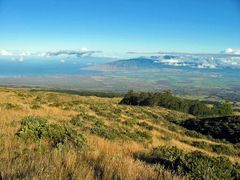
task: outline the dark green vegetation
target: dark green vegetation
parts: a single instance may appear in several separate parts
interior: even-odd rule
[[[199,148],[209,151],[214,152],[218,154],[222,154],[235,156],[239,156],[240,154],[240,150],[237,148],[229,144],[228,145],[226,144],[210,144],[204,141],[197,141],[193,142],[189,143],[189,144],[198,148]],[[186,141],[185,143],[187,143]]]
[[[240,116],[226,116],[228,117],[223,117],[209,118],[192,120],[192,119],[184,121],[180,124],[184,127],[188,129],[197,131],[205,135],[209,135],[217,139],[226,140],[232,143],[239,143],[240,141]]]
[[[131,91],[129,91],[125,97],[121,100],[120,104],[134,105],[137,106],[159,106],[173,110],[191,114],[196,116],[205,117],[212,116],[216,116],[231,115],[233,112],[231,105],[227,103],[225,103],[218,107],[213,105],[210,107],[202,102],[195,100],[190,100],[177,97],[171,94],[171,92],[167,91],[160,93],[149,93],[141,92],[143,93],[138,93]]]
[[[75,90],[59,89],[31,89],[31,92],[52,92],[68,94],[75,95],[84,96],[88,96],[105,97],[109,98],[118,97],[123,97],[124,95],[123,93],[119,93],[111,91],[108,92],[104,91],[79,91]]]
[[[135,156],[139,159],[152,164],[162,164],[165,168],[170,170],[177,174],[182,175],[187,175],[189,179],[234,179],[236,180],[240,178],[240,164],[234,164],[224,157],[210,157],[198,151],[187,153],[175,147],[165,147],[161,146],[154,149],[149,153],[140,153]]]
[[[84,137],[68,125],[66,124],[48,124],[47,120],[40,117],[33,117],[29,116],[29,117],[24,118],[21,123],[21,127],[17,133],[17,136],[27,141],[34,141],[47,140],[49,144],[53,147],[59,147],[63,145],[67,145],[73,147],[80,148],[80,149],[84,147],[85,141]]]

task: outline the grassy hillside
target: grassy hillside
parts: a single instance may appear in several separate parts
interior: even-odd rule
[[[104,98],[89,96],[81,96],[54,92],[38,91],[32,91],[28,89],[20,89],[0,88],[0,179],[15,179],[30,178],[53,179],[169,179],[197,178],[202,179],[207,177],[214,178],[235,178],[239,176],[240,150],[236,145],[215,140],[193,131],[187,130],[171,122],[181,121],[190,118],[194,119],[194,116],[158,107],[147,107],[120,105],[121,98]],[[225,167],[221,169],[219,163],[225,161]],[[205,164],[209,162],[209,169],[205,170]]]

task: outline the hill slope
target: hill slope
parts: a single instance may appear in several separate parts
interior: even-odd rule
[[[218,157],[224,157],[227,165],[225,174],[236,177],[238,167],[233,164],[240,162],[239,153],[239,149],[231,144],[226,144],[212,140],[193,131],[192,132],[170,122],[174,121],[180,121],[194,117],[190,115],[165,109],[160,107],[141,107],[135,106],[119,105],[121,98],[102,98],[90,96],[86,97],[82,96],[51,92],[32,91],[28,89],[12,89],[0,88],[0,125],[1,129],[0,134],[0,178],[8,178],[17,179],[27,178],[57,179],[61,178],[84,179],[173,179],[182,179],[182,175],[192,177],[196,177],[195,172],[183,171],[179,173],[165,164],[158,160],[158,164],[147,161],[146,158],[152,158],[157,149],[158,154],[163,151],[173,146],[177,148],[179,152],[183,151],[186,156],[197,157],[204,162],[207,160],[214,166],[218,161]],[[208,147],[222,146],[230,151],[216,151]],[[200,155],[190,154],[197,150],[203,154]],[[150,154],[144,158],[138,154]],[[170,149],[169,152],[174,152],[175,150]],[[184,156],[178,154],[179,158]],[[213,173],[217,174],[214,169]]]

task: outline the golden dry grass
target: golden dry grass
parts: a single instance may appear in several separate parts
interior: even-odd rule
[[[180,120],[191,117],[190,115],[168,110],[158,107],[138,107],[118,105],[120,98],[109,98],[87,97],[59,93],[47,92],[33,92],[28,89],[22,89],[0,88],[0,178],[13,179],[93,179],[157,179],[182,179],[182,177],[178,177],[158,165],[150,165],[138,160],[134,158],[134,154],[140,151],[148,151],[153,148],[161,145],[170,146],[176,146],[181,149],[191,152],[197,149],[211,156],[218,156],[218,154],[194,147],[184,142],[187,141],[204,141],[210,143],[217,143],[206,139],[200,139],[187,136],[183,134],[181,129],[173,131],[168,128],[168,124],[166,118],[170,116]],[[150,133],[152,138],[152,141],[139,141],[118,139],[114,140],[108,140],[92,134],[88,131],[84,131],[80,128],[75,128],[83,133],[87,140],[88,150],[81,152],[70,149],[47,149],[40,152],[41,144],[29,144],[16,137],[16,133],[20,127],[21,119],[27,116],[41,116],[49,119],[50,123],[70,122],[71,118],[79,114],[95,118],[102,121],[109,126],[116,124],[120,127],[124,127],[123,123],[126,121],[146,122],[154,128]],[[231,161],[240,162],[240,157],[228,156]],[[143,130],[145,128],[135,125],[129,128],[133,130]],[[84,121],[87,126],[91,126],[93,122]]]

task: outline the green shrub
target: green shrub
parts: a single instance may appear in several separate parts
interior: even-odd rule
[[[193,179],[235,179],[237,175],[238,177],[240,174],[236,175],[233,175],[233,172],[237,170],[236,169],[234,165],[230,162],[230,160],[224,157],[216,157],[218,158],[213,157],[209,157],[201,153],[196,151],[196,152],[185,154],[182,159],[181,157],[178,162],[177,160],[175,163],[179,164],[180,168],[179,166],[178,172],[183,172],[183,174],[186,174]]]
[[[196,138],[204,138],[204,136],[202,134],[192,130],[191,132],[191,130],[187,130],[185,133],[185,135]]]
[[[165,119],[170,122],[178,122],[177,118],[174,116],[170,114],[166,114],[168,115],[164,115],[164,119]]]
[[[17,135],[22,138],[26,140],[37,140],[42,139],[47,137],[48,131],[48,127],[47,120],[43,118],[40,117],[30,116],[29,117],[23,118],[21,124],[21,128],[18,130]]]
[[[83,136],[69,126],[64,124],[65,125],[54,124],[49,126],[48,135],[49,140],[50,140],[53,147],[57,147],[60,145],[68,145],[76,147],[83,147],[84,143],[85,145],[85,140]]]
[[[210,146],[207,142],[201,141],[194,141],[196,142],[192,142],[191,145],[192,145],[199,148],[207,150],[211,150],[210,151],[212,150]]]
[[[49,102],[48,105],[50,107],[61,107],[63,104],[64,103],[56,102]],[[69,110],[69,107],[67,107],[68,108]],[[67,110],[67,109],[63,109],[66,110]],[[65,108],[64,106],[63,108]]]
[[[113,113],[119,115],[122,113],[122,110],[120,109],[115,109],[114,108]]]
[[[31,109],[37,109],[41,108],[41,107],[40,103],[34,101],[34,102],[31,103],[30,106]]]
[[[77,115],[77,118],[80,118],[85,121],[89,121],[96,122],[97,120],[96,116],[85,114],[87,113],[79,113],[81,114]]]
[[[21,128],[17,131],[17,136],[27,141],[32,140],[30,141],[35,141],[46,140],[53,147],[58,147],[64,145],[78,148],[82,148],[85,144],[85,140],[83,136],[66,124],[48,124],[46,119],[39,117],[34,116],[30,116],[30,117],[23,118],[22,122],[21,123]]]
[[[237,149],[236,151],[233,147],[225,145],[219,144],[209,144],[203,141],[199,141],[201,142],[192,142],[191,145],[207,150],[220,154],[231,155],[238,155]]]
[[[122,123],[127,126],[132,127],[138,123],[134,120],[127,120]]]
[[[130,138],[137,141],[142,141],[146,140],[151,141],[152,139],[152,138],[151,134],[145,131],[140,131],[132,132],[128,131],[126,135]]]
[[[168,129],[175,132],[180,132],[178,131],[182,129],[178,126],[173,124],[169,124],[168,126],[167,124]]]
[[[104,124],[105,123],[101,121],[97,121],[90,129],[90,132],[94,134],[102,137],[106,139],[112,140],[117,139],[122,139],[129,140],[140,141],[151,140],[152,137],[151,134],[145,131],[139,131],[129,130],[128,128],[124,128],[117,126],[108,126]]]
[[[173,139],[173,135],[172,134],[168,134],[164,136],[160,136],[160,139],[162,139],[166,141],[171,141]]]
[[[140,122],[136,124],[139,124],[137,125],[144,128],[148,130],[153,130],[153,126],[145,122]]]
[[[1,105],[0,103],[0,107],[1,109],[10,110],[12,109],[17,110],[21,109],[21,106],[15,104],[9,103],[2,103]]]
[[[78,115],[73,117],[72,118],[70,121],[70,123],[76,126],[82,126],[83,125],[83,121],[81,117]]]
[[[177,158],[182,156],[183,155],[183,151],[182,150],[177,148],[173,146],[173,147],[160,146],[160,147],[154,149],[153,154],[153,155],[155,158],[160,157],[164,158],[162,159],[167,159],[169,161],[174,162]]]
[[[212,151],[217,153],[229,155],[238,155],[238,152],[232,147],[230,147],[226,145],[216,144],[217,145],[213,144],[215,145],[210,145],[212,149]]]
[[[150,154],[148,153],[141,153],[136,154],[136,157],[141,160],[145,161],[148,163],[154,164],[158,164],[165,165],[163,166],[167,169],[173,170],[175,168],[174,166],[174,162],[180,157],[182,157],[183,153],[183,151],[175,147],[171,147],[161,146],[160,147],[153,149],[153,150]]]
[[[236,143],[235,146],[236,148],[240,149],[240,143]]]
[[[35,97],[37,98],[34,98],[30,105],[30,108],[33,109],[37,109],[41,108],[41,104],[45,104],[45,102],[43,98],[39,96]]]
[[[155,148],[152,152],[148,153],[138,153],[136,157],[139,159],[149,163],[160,164],[164,166],[165,168],[170,170],[179,175],[187,175],[189,179],[203,179],[201,180],[208,179],[239,179],[240,175],[240,168],[239,164],[232,164],[230,160],[224,157],[211,157],[207,156],[202,153],[197,151],[190,153],[186,153],[179,149],[175,147],[160,147],[159,148]]]
[[[110,140],[116,139],[120,137],[120,135],[119,131],[118,131],[115,129],[111,128],[107,126],[101,121],[97,121],[94,125],[94,126],[90,128],[90,132],[94,134]]]

